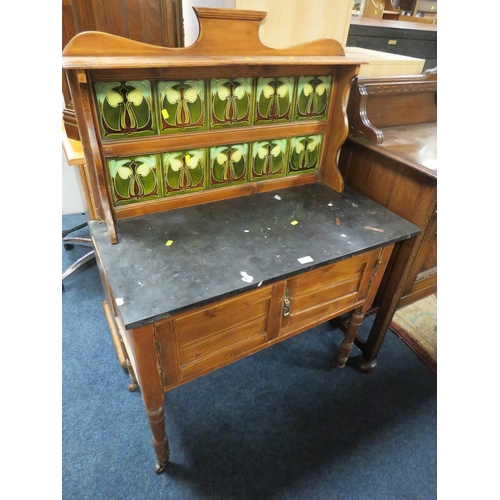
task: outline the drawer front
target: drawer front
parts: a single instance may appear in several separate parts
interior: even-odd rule
[[[276,287],[271,285],[200,308],[192,312],[180,314],[176,317],[157,324],[155,330],[159,345],[159,354],[164,386],[169,386],[184,379],[201,375],[226,364],[241,356],[245,352],[250,351],[267,342],[269,330],[273,323],[269,321],[272,295]]]
[[[280,336],[286,336],[312,327],[353,308],[366,298],[371,276],[381,250],[374,250],[309,272],[287,281],[286,289],[290,303],[289,312],[283,317]]]

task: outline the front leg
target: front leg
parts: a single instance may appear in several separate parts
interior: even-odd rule
[[[364,318],[365,314],[361,308],[360,308],[353,311],[350,318],[345,336],[340,348],[337,356],[335,360],[335,365],[340,368],[343,368],[353,348],[354,340],[356,336]]]
[[[154,332],[154,324],[145,325],[131,331],[136,362],[138,380],[146,410],[152,434],[153,442],[153,446],[157,461],[155,468],[157,474],[164,472],[169,460],[169,444],[165,429],[164,408],[164,394],[162,382],[158,367],[158,355],[156,347],[156,340]]]
[[[153,437],[153,446],[157,461],[155,468],[155,472],[159,474],[163,473],[169,461],[169,444],[165,429],[164,410],[163,405],[155,410],[146,409]]]

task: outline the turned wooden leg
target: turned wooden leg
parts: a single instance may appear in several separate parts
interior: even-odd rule
[[[378,367],[378,363],[377,359],[366,360],[363,355],[361,355],[357,363],[357,368],[361,371],[365,373],[368,373],[374,370]]]
[[[347,360],[352,349],[356,335],[362,323],[365,314],[360,309],[354,311],[351,315],[345,336],[343,341],[341,345],[337,356],[335,360],[335,365],[340,368],[344,367]]]
[[[135,355],[135,362],[137,369],[137,374],[144,403],[152,434],[153,442],[153,446],[157,461],[155,468],[157,474],[164,472],[169,460],[169,444],[165,429],[164,406],[164,394],[161,376],[159,372],[156,345],[156,341],[153,325],[145,325],[131,331]]]
[[[413,263],[421,247],[425,233],[422,233],[416,237],[401,242],[396,246],[397,250],[394,254],[390,277],[383,290],[380,298],[376,315],[368,336],[362,347],[360,347],[362,354],[358,367],[362,372],[369,372],[374,370],[378,366],[377,357],[400,300],[404,293],[408,283],[412,282],[411,275],[413,268]],[[427,221],[431,219],[434,215],[434,204],[432,204],[426,217]],[[428,227],[428,223],[422,221],[422,225],[415,221],[415,223],[424,227]]]
[[[155,454],[157,459],[157,463],[155,466],[155,472],[160,475],[165,469],[169,461],[169,444],[165,429],[164,409],[163,406],[153,410],[146,409],[153,437],[153,445]]]

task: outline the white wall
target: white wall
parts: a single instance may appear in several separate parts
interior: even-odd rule
[[[62,215],[80,213],[84,213],[86,204],[84,199],[82,199],[80,186],[79,183],[79,171],[77,166],[69,166],[64,151],[62,151]]]
[[[199,33],[199,27],[197,19],[192,7],[226,8],[227,9],[235,8],[235,0],[183,0],[182,3],[184,22],[184,28],[185,46],[191,46],[196,40]]]
[[[63,148],[62,151],[62,172],[61,176],[62,194],[62,215],[81,213],[84,213],[86,209],[86,203],[85,196],[82,190],[79,170],[77,166],[69,166]],[[61,116],[64,109],[64,101],[61,96]]]

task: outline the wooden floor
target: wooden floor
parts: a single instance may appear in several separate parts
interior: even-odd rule
[[[390,327],[398,336],[402,338],[429,367],[435,373],[437,373],[437,296],[435,294],[400,309],[396,312]]]

